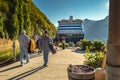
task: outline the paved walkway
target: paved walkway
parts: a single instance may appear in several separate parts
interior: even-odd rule
[[[0,68],[0,80],[68,80],[67,72],[67,68],[69,64],[83,64],[84,59],[83,54],[78,52],[79,51],[74,51],[76,50],[72,48],[70,49],[60,50],[55,54],[54,55],[50,54],[49,56],[49,60],[48,67],[42,67],[43,61],[43,56],[39,56],[31,59],[31,62],[26,64],[22,67],[18,64],[20,64],[20,62],[17,62],[4,67]]]

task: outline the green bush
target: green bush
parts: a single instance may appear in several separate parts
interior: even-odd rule
[[[103,41],[97,40],[93,41],[93,42],[89,40],[84,40],[86,39],[80,41],[80,46],[82,49],[83,50],[86,52],[92,51],[93,52],[100,51],[98,52],[103,51],[104,51],[105,47],[105,43],[101,42]]]
[[[62,47],[62,43],[61,42],[57,45],[60,47]],[[65,47],[69,47],[69,44],[67,43],[65,43]]]
[[[69,44],[67,43],[65,43],[65,47],[69,47]]]
[[[88,40],[84,40],[86,39],[80,41],[80,46],[82,49],[83,50],[89,49],[89,51],[92,47],[92,42]]]
[[[89,50],[88,46],[86,46],[85,52],[88,53],[90,52],[90,48]]]
[[[95,40],[93,43],[93,49],[96,51],[104,51],[105,47],[105,45],[102,41],[98,40]]]
[[[12,49],[8,49],[6,50],[0,51],[0,62],[4,61],[12,57],[13,53],[12,55]]]
[[[58,46],[61,47],[62,47],[62,43],[59,43]]]
[[[2,62],[6,60],[11,59],[12,62],[13,58],[13,50],[12,49],[8,49],[6,50],[0,51],[0,62]],[[18,58],[19,57],[19,53],[20,53],[19,49],[16,49],[16,57]]]
[[[7,54],[1,57],[0,55],[0,62],[4,61],[8,59],[12,59],[12,54],[11,53],[7,53]]]
[[[12,47],[11,49],[1,50],[0,52],[0,56],[7,54],[8,52],[12,52]]]
[[[84,57],[85,57],[86,60],[84,62],[85,65],[87,65],[91,66],[95,68],[102,67],[103,53],[99,52],[94,52],[96,53],[85,53]]]

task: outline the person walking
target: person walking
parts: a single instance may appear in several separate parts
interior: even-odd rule
[[[65,47],[65,43],[66,41],[64,36],[62,36],[62,48],[64,51]]]
[[[43,56],[44,62],[43,66],[46,67],[48,66],[48,55],[50,50],[49,45],[51,41],[51,40],[48,35],[48,31],[46,30],[41,38],[41,43],[40,41],[41,49],[42,53],[43,51]]]
[[[38,55],[42,54],[41,53],[41,37],[40,35],[36,43],[36,48],[38,48]]]
[[[59,39],[57,35],[55,38],[55,46],[57,50],[58,47]]]
[[[24,56],[25,54],[26,62],[27,64],[30,60],[30,58],[28,52],[28,45],[30,41],[29,37],[26,35],[26,31],[24,30],[22,30],[20,36],[19,35],[18,39],[20,46],[20,62],[22,63],[20,63],[22,67],[24,64]]]
[[[29,43],[28,48],[28,53],[31,54],[35,52],[35,40],[34,36],[32,36]]]

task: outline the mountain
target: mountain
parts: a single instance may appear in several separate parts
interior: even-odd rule
[[[85,19],[83,24],[84,26],[85,35],[85,39],[89,40],[93,40],[91,41],[96,40],[101,40],[105,42],[107,42],[108,36],[108,15],[107,17],[101,20],[94,21],[94,20]]]

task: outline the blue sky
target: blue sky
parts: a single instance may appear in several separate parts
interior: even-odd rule
[[[84,19],[88,18],[86,19],[99,20],[104,18],[108,15],[109,9],[108,11],[108,6],[109,0],[32,0],[35,4],[48,18],[57,28],[58,25],[57,21],[61,20],[62,19],[68,19],[70,15],[71,17],[71,14],[74,18],[75,19]]]

